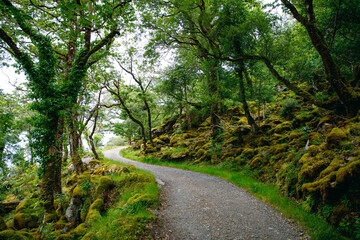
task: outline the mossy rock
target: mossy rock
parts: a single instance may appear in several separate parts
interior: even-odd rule
[[[309,145],[320,145],[323,141],[323,137],[324,139],[323,135],[317,132],[311,132],[308,137]]]
[[[0,231],[6,230],[7,228],[7,226],[3,218],[0,216]]]
[[[319,146],[317,145],[310,145],[308,148],[307,152],[308,152],[311,157],[315,157],[321,150]]]
[[[169,136],[164,134],[164,135],[159,136],[159,139],[165,143],[169,143],[170,141],[170,140]]]
[[[166,143],[159,138],[154,138],[153,141],[154,144],[159,145],[165,145]]]
[[[35,208],[35,205],[38,200],[39,199],[25,199],[16,207],[15,214],[13,218],[13,222],[14,226],[16,229],[29,228],[34,228],[38,227],[40,223],[40,218],[41,212],[40,210]]]
[[[318,160],[312,157],[311,157],[309,153],[305,153],[299,161],[300,164],[303,164],[300,171],[298,175],[299,182],[307,182],[312,181],[316,179],[320,173],[322,171],[327,168],[330,163],[329,159],[324,159]]]
[[[90,205],[89,210],[90,211],[94,209],[100,211],[98,212],[102,212],[104,209],[104,200],[99,198],[100,199],[97,199]]]
[[[114,181],[111,177],[107,176],[102,176],[100,179],[99,184],[96,190],[96,195],[98,195],[98,196],[104,193],[109,190],[110,190],[115,186],[115,182]]]
[[[288,131],[291,130],[292,126],[292,122],[290,121],[286,121],[280,124],[276,125],[276,127],[271,130],[271,132],[276,133],[283,133]]]
[[[19,231],[9,230],[5,230],[0,232],[0,240],[33,240],[34,238],[29,234],[20,233]]]
[[[329,196],[329,191],[334,188],[334,183],[336,178],[336,174],[335,171],[324,177],[317,180],[317,181],[309,183],[305,183],[302,187],[302,191],[306,194],[308,192],[312,193],[317,191],[320,192],[323,202],[327,201],[327,200]]]
[[[86,194],[86,193],[79,185],[75,187],[72,193],[72,196],[76,198],[81,198],[87,195]]]
[[[69,232],[71,233],[62,234],[57,237],[56,236],[56,240],[73,240],[75,238],[75,234],[73,232]]]
[[[147,208],[151,206],[155,203],[155,200],[148,194],[135,194],[134,196],[128,199],[126,204],[123,207],[131,211],[135,211],[140,208]]]
[[[91,211],[90,209],[86,217],[86,221],[89,223],[91,223],[101,218],[101,215],[99,211],[95,209],[92,209]]]
[[[94,169],[100,166],[102,163],[101,161],[96,159],[92,159],[92,161],[91,159],[88,165],[90,169]]]
[[[82,223],[79,225],[73,230],[74,234],[78,237],[83,236],[87,233],[88,229],[88,225],[86,223]]]
[[[282,153],[286,152],[288,148],[288,144],[277,144],[279,145],[275,145],[271,147],[270,148],[268,152],[274,155],[281,153]]]
[[[85,234],[81,239],[82,240],[97,240],[96,234],[93,232],[89,232]]]
[[[342,167],[337,171],[336,176],[336,183],[339,184],[344,184],[350,180],[350,179],[354,179],[354,182],[359,182],[360,180],[360,158],[358,157],[357,157],[348,162],[348,163],[346,166]]]
[[[329,134],[327,135],[326,142],[326,147],[329,149],[339,148],[340,146],[341,141],[343,141],[347,139],[347,137],[346,132],[339,128],[333,128]]]

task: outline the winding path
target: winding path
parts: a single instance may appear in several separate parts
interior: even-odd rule
[[[277,212],[245,191],[226,181],[216,177],[189,171],[174,168],[152,165],[134,161],[124,158],[119,155],[120,148],[103,151],[105,157],[117,161],[136,166],[138,168],[149,171],[155,175],[158,183],[161,187],[163,205],[157,213],[158,223],[154,231],[156,239],[185,240],[191,239],[202,240],[242,240],[259,239],[282,240],[309,239],[305,233],[300,228],[289,222]]]

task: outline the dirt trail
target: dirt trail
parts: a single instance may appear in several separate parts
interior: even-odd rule
[[[103,152],[105,157],[117,161],[133,165],[141,169],[147,170],[154,174],[161,188],[163,205],[157,214],[158,218],[158,226],[155,227],[156,239],[168,239],[185,240],[189,239],[206,240],[225,240],[230,239],[234,240],[267,239],[273,240],[304,239],[309,239],[300,228],[289,222],[273,209],[240,188],[222,179],[204,174],[172,168],[146,164],[130,160],[119,156],[119,148]]]

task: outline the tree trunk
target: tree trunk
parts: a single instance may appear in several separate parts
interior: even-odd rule
[[[77,175],[81,175],[85,168],[84,164],[82,162],[79,151],[80,147],[81,136],[78,132],[79,130],[77,126],[76,128],[76,116],[72,116],[72,117],[69,121],[69,127],[70,135],[69,133],[70,139],[70,155]]]
[[[187,93],[187,87],[185,82],[184,87],[184,91],[185,105],[186,117],[188,124],[188,129],[191,129],[192,127],[190,116],[189,109],[189,104],[186,102],[188,102]]]
[[[94,119],[94,123],[93,128],[91,133],[88,137],[90,145],[91,151],[93,152],[95,159],[99,159],[99,156],[96,150],[96,148],[93,140],[93,136],[95,132],[97,123],[98,115],[98,109],[95,113]]]
[[[237,72],[239,77],[239,81],[240,97],[245,113],[245,115],[251,127],[251,132],[256,133],[258,130],[258,126],[255,121],[251,115],[248,104],[247,105],[246,94],[245,96],[246,92],[243,77],[243,67],[241,66],[237,68]]]
[[[211,122],[212,138],[216,138],[220,132],[220,120],[218,116],[219,108],[219,90],[218,86],[219,82],[218,68],[219,60],[211,58],[210,60],[208,57],[207,61],[208,65],[208,69],[206,69],[207,82],[209,87],[209,94],[211,99],[210,112]]]
[[[54,193],[56,190],[56,186],[57,176],[56,174],[59,169],[59,163],[61,167],[62,149],[62,132],[63,132],[61,124],[58,124],[58,119],[54,119],[53,124],[54,124],[52,128],[55,132],[54,137],[54,142],[49,147],[47,151],[47,155],[44,161],[44,172],[42,180],[41,197],[46,213],[51,213],[55,211],[54,204]]]

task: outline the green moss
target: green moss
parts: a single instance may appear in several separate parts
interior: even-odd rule
[[[7,226],[3,218],[0,216],[0,231],[6,230],[7,228]]]
[[[244,150],[243,148],[242,155],[243,155],[249,159],[250,159],[255,156],[256,152],[254,149],[250,148],[245,148]]]
[[[89,164],[88,164],[91,169],[93,169],[100,166],[102,162],[101,161],[96,159],[91,159],[93,160],[90,160]]]
[[[359,181],[360,171],[360,158],[355,158],[345,166],[339,169],[337,173],[336,174],[336,183],[338,184],[342,183],[346,183],[346,181],[352,178],[357,178]]]
[[[324,202],[328,199],[329,193],[329,189],[333,188],[333,184],[331,184],[335,181],[336,177],[336,175],[335,171],[324,177],[317,180],[317,181],[310,183],[306,183],[302,186],[302,190],[305,194],[308,192],[312,193],[313,192],[319,191]]]
[[[48,223],[53,222],[57,222],[55,221],[59,220],[59,216],[55,211],[51,213],[46,213],[44,220],[44,222]]]
[[[23,234],[17,231],[11,230],[0,231],[0,240],[31,240],[33,239],[30,235],[26,236]]]
[[[316,177],[317,179],[318,174],[328,166],[330,162],[329,160],[325,159],[318,160],[312,157],[311,157],[309,153],[307,153],[303,155],[299,161],[299,163],[303,165],[302,166],[298,176],[299,180],[299,182],[306,182],[313,181]]]
[[[43,208],[39,207],[35,208],[35,204],[36,204],[38,200],[36,199],[27,199],[25,200],[24,200],[17,206],[13,220],[13,224],[16,229],[29,228],[35,228],[39,226],[42,209]]]
[[[111,189],[115,186],[114,180],[110,177],[108,176],[101,176],[99,184],[96,190],[96,195],[98,195],[98,196]]]
[[[102,212],[104,209],[104,200],[99,198],[100,199],[96,199],[90,206],[89,211],[94,209],[100,211],[98,212]]]
[[[75,187],[72,193],[72,196],[75,197],[80,198],[85,196],[86,194],[86,193],[79,185]]]
[[[94,232],[89,232],[85,234],[81,239],[82,240],[97,240],[96,235]]]
[[[157,145],[165,145],[165,142],[163,141],[159,138],[155,138],[153,139],[153,143],[155,143]]]
[[[310,145],[307,151],[311,157],[314,157],[322,150],[318,147],[320,146],[314,145]]]
[[[76,227],[73,231],[75,235],[79,237],[79,236],[83,236],[87,233],[88,229],[88,225],[86,223],[82,223]]]
[[[101,215],[99,211],[95,209],[91,209],[93,210],[89,210],[88,215],[87,213],[86,220],[87,222],[91,223],[101,218]]]
[[[288,121],[284,122],[280,124],[276,125],[276,127],[271,130],[271,132],[276,133],[283,133],[287,131],[291,130],[292,126],[292,122],[291,121]]]
[[[323,135],[317,132],[311,132],[308,137],[309,143],[309,145],[320,145],[323,141]]]
[[[333,128],[329,134],[327,135],[326,142],[326,146],[328,149],[339,148],[340,146],[341,141],[342,141],[348,138],[347,137],[346,133],[341,129],[339,128]]]
[[[140,193],[136,194],[133,197],[129,198],[124,206],[124,208],[130,211],[131,212],[135,212],[139,210],[140,209],[145,209],[152,206],[155,202],[155,201],[150,194],[138,194]]]
[[[75,234],[73,232],[69,232],[71,233],[62,234],[55,239],[57,240],[73,240],[75,238]]]
[[[281,153],[286,152],[287,148],[288,148],[288,144],[277,144],[279,145],[275,145],[271,147],[270,148],[268,151],[270,153],[274,155]]]

